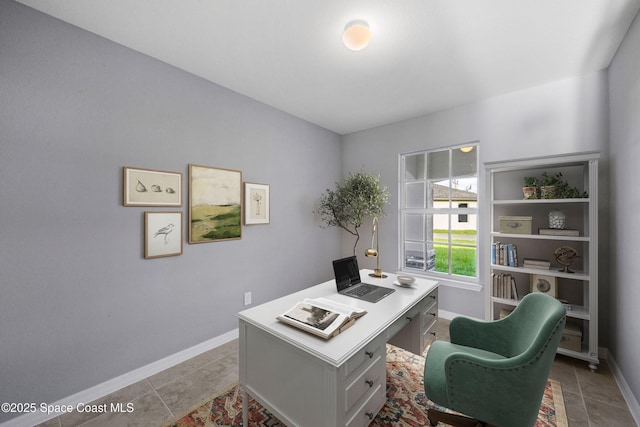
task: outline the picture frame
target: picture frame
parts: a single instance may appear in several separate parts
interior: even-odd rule
[[[123,166],[123,206],[130,206],[180,207],[183,205],[182,196],[182,174],[183,173]]]
[[[553,276],[546,275],[540,274],[531,274],[531,292],[544,293],[557,298],[557,277]]]
[[[189,164],[189,244],[241,239],[242,233],[242,172],[238,170],[227,169],[193,164]]]
[[[244,182],[244,224],[249,225],[270,224],[270,185],[250,182]]]
[[[182,255],[183,249],[182,212],[155,212],[145,211],[144,240],[144,258],[148,259],[173,256]]]

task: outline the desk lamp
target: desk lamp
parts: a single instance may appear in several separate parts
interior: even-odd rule
[[[376,267],[373,273],[368,274],[372,277],[381,278],[385,278],[389,276],[382,274],[379,261],[379,248],[378,225],[378,217],[374,217],[372,224],[372,238],[371,247],[365,251],[365,257],[376,257]],[[376,246],[374,250],[374,238],[376,242]]]

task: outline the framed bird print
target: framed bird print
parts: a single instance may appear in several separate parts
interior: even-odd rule
[[[181,255],[183,249],[182,216],[182,212],[145,212],[145,233],[144,258],[147,259]]]
[[[182,173],[138,168],[134,168],[123,166],[123,206],[155,206],[178,207],[182,206]]]

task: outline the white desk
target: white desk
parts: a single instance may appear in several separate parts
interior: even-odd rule
[[[389,341],[416,353],[421,353],[435,335],[433,331],[437,318],[437,281],[418,279],[411,289],[394,286],[395,275],[389,274],[388,279],[377,279],[367,276],[372,270],[361,270],[363,282],[390,287],[397,291],[375,304],[337,294],[334,280],[315,286],[252,308],[239,313],[239,374],[244,404],[244,425],[247,426],[247,393],[288,426],[314,427],[339,426],[367,426],[385,403],[386,386],[385,343]],[[276,320],[276,316],[284,312],[304,298],[327,298],[366,309],[368,313],[347,330],[327,341]]]

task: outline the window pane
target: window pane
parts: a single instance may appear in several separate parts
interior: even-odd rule
[[[465,153],[460,149],[452,149],[452,167],[451,175],[457,177],[477,175],[477,149],[474,148],[470,151]]]
[[[451,248],[451,256],[452,274],[472,277],[476,277],[476,265],[477,251],[475,247],[452,245]]]
[[[422,243],[418,243],[409,242],[405,243],[404,252],[405,254],[404,267],[409,268],[421,270],[425,270],[425,245]]]
[[[449,150],[442,151],[427,153],[427,175],[428,179],[433,180],[437,180],[448,179],[449,175]]]
[[[436,242],[448,242],[448,232],[450,221],[450,215],[444,214],[436,214],[434,215],[427,215],[427,222],[431,227],[427,227],[427,235],[429,240]]]
[[[405,240],[408,240],[418,242],[423,242],[425,238],[425,225],[424,214],[406,214],[405,217]]]
[[[416,155],[410,155],[405,157],[405,178],[407,181],[418,180],[423,180],[425,177],[425,154],[418,154]]]
[[[411,208],[423,209],[425,206],[425,182],[413,182],[406,184],[406,208],[413,209]]]

